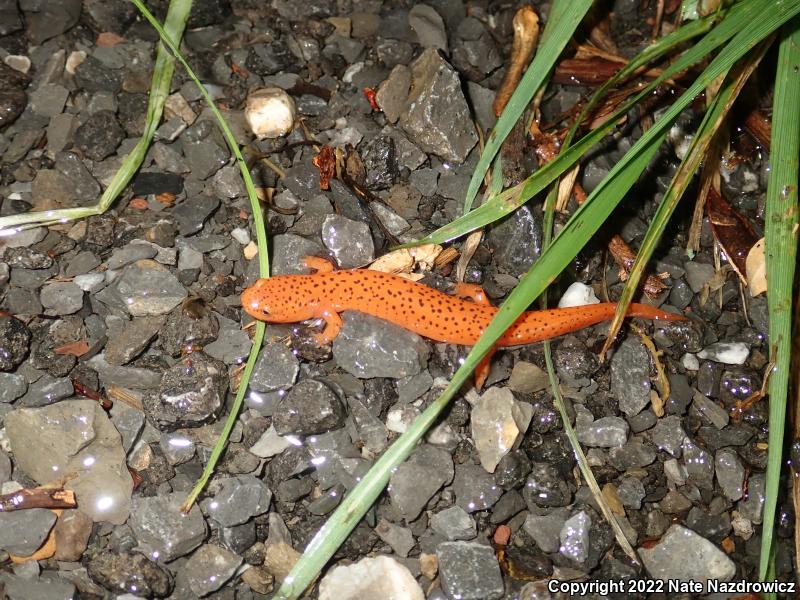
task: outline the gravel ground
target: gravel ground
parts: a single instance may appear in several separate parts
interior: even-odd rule
[[[344,328],[330,349],[312,343],[313,327],[269,325],[245,404],[216,474],[197,506],[185,517],[177,509],[203,469],[228,409],[251,342],[239,296],[257,277],[252,219],[236,165],[193,84],[179,70],[157,136],[141,170],[112,211],[86,220],[22,232],[0,240],[0,479],[1,493],[63,482],[78,495],[78,510],[30,509],[0,513],[0,598],[27,599],[163,597],[269,598],[307,543],[375,459],[441,391],[467,349],[428,341],[389,323],[358,313],[344,313]],[[658,411],[653,357],[640,336],[626,327],[608,362],[597,359],[605,324],[557,339],[553,353],[570,414],[599,484],[644,567],[636,568],[620,549],[577,470],[547,383],[540,344],[498,352],[484,393],[467,388],[391,481],[390,487],[337,554],[312,598],[548,599],[547,580],[630,581],[610,597],[661,597],[641,579],[754,581],[757,569],[766,459],[766,404],[756,403],[735,420],[729,411],[760,388],[767,361],[765,298],[742,294],[734,272],[716,269],[713,237],[706,222],[699,252],[691,260],[684,254],[690,205],[680,210],[654,265],[667,287],[654,303],[691,317],[683,323],[641,324],[669,378],[670,393]],[[397,242],[416,239],[458,216],[479,148],[473,118],[485,129],[493,124],[491,105],[510,47],[513,3],[274,0],[270,3],[196,0],[184,44],[188,59],[224,111],[250,159],[257,186],[272,189],[266,212],[273,274],[299,273],[304,255],[330,256],[340,267],[364,266]],[[127,1],[69,0],[58,3],[6,3],[0,13],[0,215],[93,204],[143,130],[155,36]],[[293,96],[305,127],[318,143],[353,151],[368,202],[340,179],[321,191],[314,149],[301,127],[283,138],[254,141],[241,110],[249,90],[264,86],[281,86]],[[467,270],[466,281],[481,284],[494,303],[500,303],[541,252],[540,204],[533,203],[487,232]],[[678,162],[669,145],[611,222],[635,249]],[[767,162],[758,157],[723,171],[723,194],[761,231]],[[616,298],[623,286],[599,243],[584,251],[565,276]],[[638,1],[617,0],[611,32],[626,54],[634,54],[652,27]],[[637,125],[585,162],[581,182],[591,191],[640,133]],[[791,504],[780,503],[777,535],[777,577],[794,581]],[[544,99],[544,122],[572,107],[589,89],[555,85]],[[451,292],[455,277],[452,263],[424,275],[423,283]],[[105,391],[114,406],[104,406],[85,391]],[[535,165],[529,148],[519,164],[530,171]],[[260,159],[267,158],[286,173],[280,177]],[[377,90],[376,111],[363,91]]]

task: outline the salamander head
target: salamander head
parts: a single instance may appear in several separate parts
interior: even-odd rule
[[[296,322],[310,318],[306,304],[308,299],[304,298],[304,294],[293,285],[292,276],[281,276],[267,279],[260,279],[252,286],[244,290],[241,296],[242,307],[252,317],[262,321],[283,323]]]

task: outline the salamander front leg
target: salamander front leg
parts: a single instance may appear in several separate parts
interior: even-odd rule
[[[456,284],[454,295],[459,298],[471,300],[477,304],[488,306],[492,306],[483,288],[476,284],[460,282]]]
[[[481,391],[485,382],[489,375],[491,366],[491,360],[496,351],[497,347],[493,347],[487,355],[483,358],[474,371],[474,384],[477,391]]]
[[[315,334],[314,339],[321,345],[326,345],[331,343],[336,337],[342,329],[343,322],[339,314],[331,306],[320,306],[318,311],[314,313],[314,318],[322,318],[325,322],[325,327],[323,331]]]
[[[303,259],[303,263],[306,268],[313,270],[319,273],[328,273],[334,271],[334,266],[332,262],[324,258],[313,256],[308,256]]]

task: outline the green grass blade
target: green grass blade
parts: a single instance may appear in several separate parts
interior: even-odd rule
[[[800,59],[800,19],[795,19],[784,28],[779,50],[772,119],[771,169],[768,181],[765,222],[765,249],[768,290],[769,326],[769,356],[774,365],[769,382],[769,420],[768,459],[759,574],[762,581],[766,578],[773,548],[774,523],[779,489],[791,355],[793,286],[798,240],[798,183],[800,176],[798,161],[800,154]]]
[[[106,212],[131,180],[141,166],[162,116],[164,103],[169,93],[174,70],[174,58],[163,45],[159,43],[155,62],[143,134],[132,151],[127,155],[119,169],[97,203],[93,206],[45,211],[0,217],[0,235],[6,235],[34,226],[68,222],[74,220]],[[171,0],[164,25],[171,39],[181,40],[192,4],[192,0]]]
[[[258,255],[260,275],[263,279],[269,276],[269,269],[267,240],[263,217],[253,181],[234,136],[209,94],[188,64],[173,40],[140,0],[132,0],[137,8],[159,34],[162,43],[166,45],[185,69],[187,73],[197,86],[206,102],[211,109],[235,158],[240,169],[251,206],[259,251]],[[227,444],[228,439],[237,419],[247,391],[248,383],[264,339],[265,327],[264,322],[257,322],[252,346],[231,410],[201,476],[182,506],[184,513],[188,511],[213,475],[215,467]]]
[[[485,147],[471,178],[464,203],[464,214],[469,212],[485,175],[503,143],[533,97],[545,81],[565,47],[592,4],[592,0],[558,0],[554,4],[543,34],[540,46],[534,58],[508,102],[489,136]]]
[[[648,136],[657,136],[670,126],[681,112],[717,77],[724,73],[749,50],[800,10],[800,2],[774,4],[771,0],[749,0],[733,6],[722,21],[677,60],[639,94],[626,103],[601,127],[587,134],[555,159],[521,183],[488,200],[478,208],[446,225],[412,245],[428,243],[442,244],[502,218],[543,190],[578,160],[613,127],[619,118],[663,81],[703,59],[721,45],[735,37],[736,44],[729,44],[725,52],[721,52],[693,83],[627,154],[635,154],[641,146],[649,143]],[[622,167],[619,162],[614,169]]]
[[[610,326],[608,336],[602,352],[607,351],[621,327],[629,306],[639,291],[639,284],[647,266],[679,202],[705,157],[711,143],[744,85],[761,60],[770,43],[766,39],[727,79],[712,102],[693,138],[687,153],[675,173],[649,226],[630,271],[629,276],[618,303],[615,316]],[[737,43],[734,39],[731,44]]]

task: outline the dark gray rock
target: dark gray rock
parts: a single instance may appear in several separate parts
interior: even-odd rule
[[[435,154],[445,160],[461,163],[465,160],[469,152],[477,142],[477,135],[472,124],[468,106],[462,92],[461,83],[457,74],[435,49],[428,49],[411,65],[412,77],[410,92],[406,108],[400,117],[399,124],[415,144],[425,151]]]
[[[114,153],[124,138],[125,133],[113,112],[105,110],[93,113],[75,132],[75,145],[88,157],[96,161],[100,161]]]
[[[491,546],[470,542],[458,541],[439,544],[436,552],[439,563],[439,571],[443,589],[449,598],[457,598],[465,600],[494,600],[502,597],[505,589],[498,561]]]
[[[216,418],[223,408],[228,384],[227,370],[224,363],[212,358],[201,352],[194,352],[177,363],[163,374],[158,390],[146,395],[143,401],[145,411],[150,421],[158,428],[164,431],[171,431],[183,427],[198,427]]]
[[[304,379],[295,384],[291,389],[279,402],[273,414],[273,423],[278,434],[283,435],[291,434],[308,435],[323,433],[340,427],[344,424],[345,412],[344,407],[339,397],[330,386],[321,381],[313,379]]]
[[[165,496],[151,497],[138,497],[133,500],[130,518],[128,522],[138,543],[137,549],[154,560],[168,562],[186,554],[201,544],[206,535],[206,525],[199,508],[195,506],[185,515],[179,510],[186,494],[180,493],[173,493]]]
[[[219,489],[205,505],[205,510],[207,514],[223,527],[231,527],[245,523],[254,517],[265,513],[269,509],[272,493],[264,482],[252,475],[242,475],[235,477],[225,478],[218,482]]]
[[[389,486],[389,492],[392,504],[398,509],[407,521],[412,521],[417,517],[428,502],[439,489],[453,480],[454,472],[452,457],[444,450],[428,445],[422,445],[402,464],[392,473]]]
[[[0,371],[11,371],[24,360],[30,350],[31,332],[21,320],[8,316],[0,316]]]
[[[34,553],[44,542],[56,521],[56,515],[52,511],[41,508],[6,512],[0,512],[0,548],[11,554],[19,556],[28,556]]]
[[[86,561],[86,568],[91,578],[96,582],[109,590],[124,591],[136,596],[161,598],[169,595],[173,588],[173,581],[169,572],[141,554],[132,552],[124,552],[118,553],[106,550],[95,554]]]

